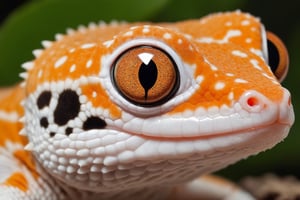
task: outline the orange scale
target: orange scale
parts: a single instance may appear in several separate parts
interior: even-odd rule
[[[102,108],[109,109],[110,113],[112,118],[121,118],[121,109],[115,104],[111,101],[106,91],[101,87],[100,83],[98,84],[90,84],[81,86],[82,94],[86,96],[88,100],[88,101],[92,103],[93,107],[98,108]],[[97,94],[96,95],[96,96],[93,95]]]
[[[228,95],[230,91],[230,87],[226,86],[225,86],[223,90],[217,91],[213,88],[217,80],[205,79],[201,84],[198,90],[196,90],[192,96],[185,102],[184,102],[172,110],[170,113],[179,113],[183,112],[187,110],[194,110],[200,107],[208,108],[213,106],[217,106],[219,107],[225,104],[226,105],[230,105],[231,101],[228,99]]]
[[[3,93],[3,96],[1,96],[0,105],[0,110],[7,112],[14,112],[18,113],[18,115],[22,116],[24,112],[23,108],[21,105],[22,100],[24,99],[25,95],[24,89],[19,85],[13,87],[5,89],[6,91],[1,90],[1,93]]]
[[[72,80],[78,79],[83,76],[96,76],[99,74],[101,65],[100,60],[100,56],[104,54],[103,49],[96,47],[85,49],[78,48],[74,52],[70,53],[70,52],[61,55],[67,55],[67,60],[60,66],[56,68],[55,64],[59,58],[58,56],[54,56],[49,63],[49,65],[42,65],[43,59],[50,59],[46,57],[39,59],[37,59],[35,63],[36,67],[29,72],[29,77],[27,81],[27,87],[28,92],[32,92],[36,89],[37,85],[40,85],[46,82],[58,81],[62,81],[68,79],[74,79]],[[73,64],[76,64],[76,68],[74,72],[70,72],[70,68],[71,68]],[[92,60],[92,63],[89,68],[86,67],[88,60]],[[40,69],[43,72],[41,77],[37,79]]]
[[[26,140],[28,139],[23,136],[20,136],[19,133],[22,127],[22,124],[18,122],[12,122],[1,120],[0,123],[0,146],[5,146],[5,143],[8,141],[24,145],[26,145],[28,141]],[[5,133],[11,133],[9,134],[3,134]]]
[[[193,65],[195,62],[197,60],[202,63],[204,62],[202,57],[198,55],[194,52],[189,49],[189,45],[188,43],[184,41],[182,44],[183,45],[176,45],[175,49],[174,49],[179,56],[180,54],[180,58],[181,56],[182,61],[188,64]]]
[[[247,46],[245,41],[241,41],[249,36],[254,41],[258,38],[260,42],[260,31],[254,32],[250,30],[254,27],[258,30],[260,30],[260,24],[258,20],[253,17],[249,17],[247,14],[231,13],[230,14],[220,15],[218,17],[218,14],[207,17],[202,20],[198,21],[194,20],[187,21],[185,22],[177,23],[177,28],[183,32],[191,35],[195,38],[207,37],[212,38],[216,40],[222,40],[230,30],[240,30],[243,34],[240,36],[231,37],[230,41],[234,41],[234,39],[239,38],[236,44],[243,46]],[[244,20],[249,20],[250,24],[246,26],[241,25]],[[225,26],[229,21],[231,26]]]
[[[31,173],[35,179],[38,179],[40,177],[38,173],[35,165],[34,158],[33,158],[31,153],[27,151],[23,150],[18,150],[14,152],[14,157],[18,159],[20,161],[25,165],[26,165],[27,169],[31,171]]]
[[[29,184],[26,178],[23,174],[24,173],[18,172],[16,172],[12,174],[4,183],[4,185],[14,187],[19,189],[24,192],[28,191]]]
[[[66,78],[77,79],[81,77],[82,76],[87,76],[96,75],[99,73],[100,69],[100,57],[103,53],[102,52],[99,48],[90,48],[86,50],[79,49],[70,56],[62,69],[63,71],[61,72]],[[76,64],[76,68],[74,72],[70,73],[70,68],[71,68],[73,64]],[[87,63],[90,59],[93,63],[88,67],[87,68]]]
[[[228,98],[227,98],[230,91],[230,88],[225,86],[224,89],[220,90],[215,90],[214,85],[211,85],[208,90],[207,89],[205,94],[204,92],[205,102],[210,101],[216,103],[217,106],[225,104],[228,105],[230,105],[230,102]]]
[[[252,48],[257,49],[262,49],[262,40],[260,34],[254,33],[250,33],[242,32],[242,35],[237,37],[233,37],[228,40],[232,43],[239,44],[239,46],[249,50]],[[247,38],[251,38],[253,42],[249,43],[246,42]]]

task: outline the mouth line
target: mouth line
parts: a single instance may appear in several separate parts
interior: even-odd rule
[[[126,132],[123,130],[110,127],[110,129],[132,135],[133,136],[141,137],[145,139],[151,140],[162,141],[184,141],[203,140],[221,137],[232,135],[239,134],[246,132],[258,130],[268,128],[273,126],[280,125],[288,127],[292,127],[289,123],[281,122],[277,120],[270,123],[264,125],[254,126],[249,128],[233,130],[234,131],[221,132],[210,134],[194,136],[185,136],[187,137],[181,136],[177,136],[173,137],[167,136],[166,137],[162,136],[155,136],[148,134],[138,133],[130,131],[126,131]]]

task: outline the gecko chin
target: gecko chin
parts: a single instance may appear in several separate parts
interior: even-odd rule
[[[212,137],[208,137],[179,140],[169,139],[160,140],[152,138],[140,136],[114,130],[101,130],[92,130],[62,138],[56,135],[52,144],[56,144],[55,152],[48,148],[49,159],[45,158],[46,153],[39,153],[42,157],[38,157],[46,170],[63,183],[82,190],[102,192],[106,192],[131,188],[141,188],[151,186],[157,186],[161,185],[165,186],[184,182],[203,174],[218,170],[236,162],[236,161],[272,147],[288,135],[289,126],[284,124],[275,124],[266,127],[249,129],[235,134],[225,134]],[[66,149],[61,152],[60,149]]]

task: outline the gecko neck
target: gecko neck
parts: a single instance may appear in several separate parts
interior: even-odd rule
[[[46,187],[52,188],[53,192],[54,190],[56,199],[64,199],[81,200],[85,199],[94,200],[102,199],[100,200],[112,200],[110,199],[119,200],[129,199],[136,200],[134,199],[143,200],[166,200],[172,193],[173,189],[175,189],[175,186],[169,185],[165,186],[161,185],[157,186],[153,186],[137,188],[131,188],[127,190],[118,190],[117,187],[115,191],[107,192],[94,192],[82,190],[73,187],[54,178],[48,173],[39,165],[37,165],[37,170],[42,176],[45,181],[43,185],[49,185]]]
[[[112,200],[110,199],[118,200],[129,199],[136,200],[134,199],[143,200],[165,200],[171,193],[172,187],[156,187],[144,188],[146,187],[135,189],[125,190],[121,190],[113,192],[98,193],[94,192],[84,191],[73,188],[62,183],[59,183],[62,188],[63,188],[67,195],[70,199],[85,199],[94,200],[98,199],[105,200]]]

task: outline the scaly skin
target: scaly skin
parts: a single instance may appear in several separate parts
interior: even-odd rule
[[[66,35],[57,35],[54,42],[44,41],[45,50],[35,50],[36,59],[23,65],[26,71],[20,75],[25,79],[21,84],[1,91],[0,110],[0,199],[181,199],[188,197],[196,199],[205,199],[211,197],[221,199],[253,199],[250,195],[224,180],[208,177],[192,180],[200,176],[223,168],[241,159],[272,147],[286,137],[294,118],[289,92],[281,86],[278,80],[282,80],[286,73],[288,59],[283,45],[279,42],[278,49],[279,63],[273,75],[267,61],[266,33],[259,20],[248,14],[237,11],[210,15],[199,20],[160,24],[144,23],[92,24],[86,28],[80,28],[76,31],[68,30]]]

